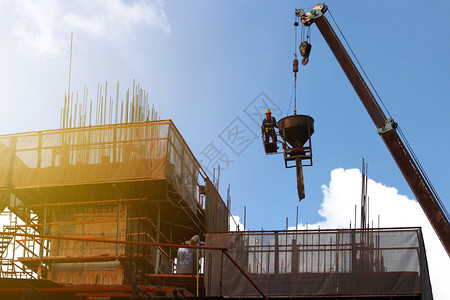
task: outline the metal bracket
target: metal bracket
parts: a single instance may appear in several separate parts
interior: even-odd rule
[[[327,6],[320,2],[310,11],[311,12],[305,13],[303,9],[296,9],[295,12],[296,16],[300,18],[301,22],[306,26],[310,26],[314,21],[314,19],[316,19],[322,16],[327,10]]]
[[[384,127],[380,128],[377,129],[377,133],[380,134],[396,129],[398,125],[392,118],[389,118],[386,122]]]
[[[303,9],[297,9],[296,8],[295,13],[297,17],[302,17],[306,16],[306,14]]]

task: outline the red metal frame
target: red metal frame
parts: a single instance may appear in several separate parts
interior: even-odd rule
[[[288,168],[296,167],[295,162],[297,158],[301,159],[302,163],[302,166],[313,166],[312,157],[312,146],[311,135],[310,124],[311,123],[307,122],[308,136],[308,140],[305,146],[296,148],[290,147],[287,142],[282,142],[283,146],[284,154],[283,154],[285,162],[285,167]],[[287,162],[291,162],[292,160],[295,164],[291,165]],[[304,161],[308,162],[305,165],[303,162]]]
[[[263,298],[267,300],[268,298],[248,275],[227,252],[227,248],[221,247],[200,246],[157,243],[127,241],[109,240],[90,238],[58,236],[40,235],[36,235],[21,233],[16,233],[0,232],[0,235],[31,237],[37,239],[39,238],[49,240],[55,239],[56,240],[66,240],[102,243],[122,244],[131,245],[140,245],[147,246],[187,248],[222,251],[245,277],[255,288],[260,293]],[[91,259],[98,260],[111,260],[118,259],[121,257],[110,256],[112,257],[76,257],[54,258],[49,257],[43,258],[34,258],[26,259],[23,261],[34,262],[52,262],[56,261],[60,263],[66,260],[67,264],[75,260],[82,261]],[[44,291],[64,291],[59,288],[57,289],[37,289]],[[101,286],[95,285],[95,291],[97,292],[102,290]],[[0,289],[0,291],[10,291],[10,289]]]

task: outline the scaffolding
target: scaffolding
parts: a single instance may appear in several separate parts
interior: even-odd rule
[[[71,128],[0,136],[0,210],[9,216],[10,223],[4,226],[0,244],[2,264],[1,278],[46,278],[57,282],[75,284],[148,284],[152,279],[151,274],[172,274],[176,268],[176,247],[145,247],[138,243],[155,243],[182,244],[196,234],[202,235],[209,231],[228,231],[228,210],[214,186],[205,173],[171,120],[163,120]],[[81,242],[77,238],[97,238],[107,241],[129,241],[137,244]],[[72,237],[76,240],[53,240],[42,236]],[[19,246],[23,251],[19,257],[17,250]],[[11,236],[8,232],[24,235]]]
[[[397,297],[430,300],[432,296],[424,245],[420,228],[405,228],[375,229],[364,229],[270,231],[211,233],[207,235],[206,245],[210,247],[225,247],[230,255],[248,275],[256,285],[260,287],[263,293],[269,297],[333,297],[349,297],[353,299],[363,299],[382,296],[391,299]],[[206,295],[213,297],[221,296],[233,298],[256,297],[261,294],[249,280],[228,260],[224,260],[222,254],[214,251],[206,251],[206,264],[205,281]]]

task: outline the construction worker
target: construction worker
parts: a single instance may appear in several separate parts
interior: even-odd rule
[[[202,253],[194,248],[185,248],[179,247],[177,254],[177,263],[176,268],[177,266],[176,272],[179,274],[196,274],[197,266],[199,266],[198,261]],[[200,238],[198,235],[194,235],[190,241],[186,241],[185,243],[192,246],[200,246],[201,244]]]
[[[277,122],[276,122],[275,118],[271,116],[271,112],[269,108],[265,111],[266,117],[263,121],[262,126],[262,130],[265,136],[265,143],[269,143],[269,137],[272,137],[272,142],[275,143],[277,142],[277,138],[275,130],[275,127],[278,128]]]

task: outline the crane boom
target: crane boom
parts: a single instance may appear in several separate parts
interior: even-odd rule
[[[449,256],[450,256],[450,223],[431,188],[425,179],[424,175],[418,167],[404,143],[396,131],[397,125],[392,119],[388,119],[382,110],[377,101],[333,29],[326,18],[323,14],[327,10],[326,6],[319,3],[311,12],[306,14],[301,9],[296,12],[301,18],[302,23],[308,26],[315,23],[340,65],[366,109],[375,125],[379,134],[387,147],[415,196],[433,227]]]

